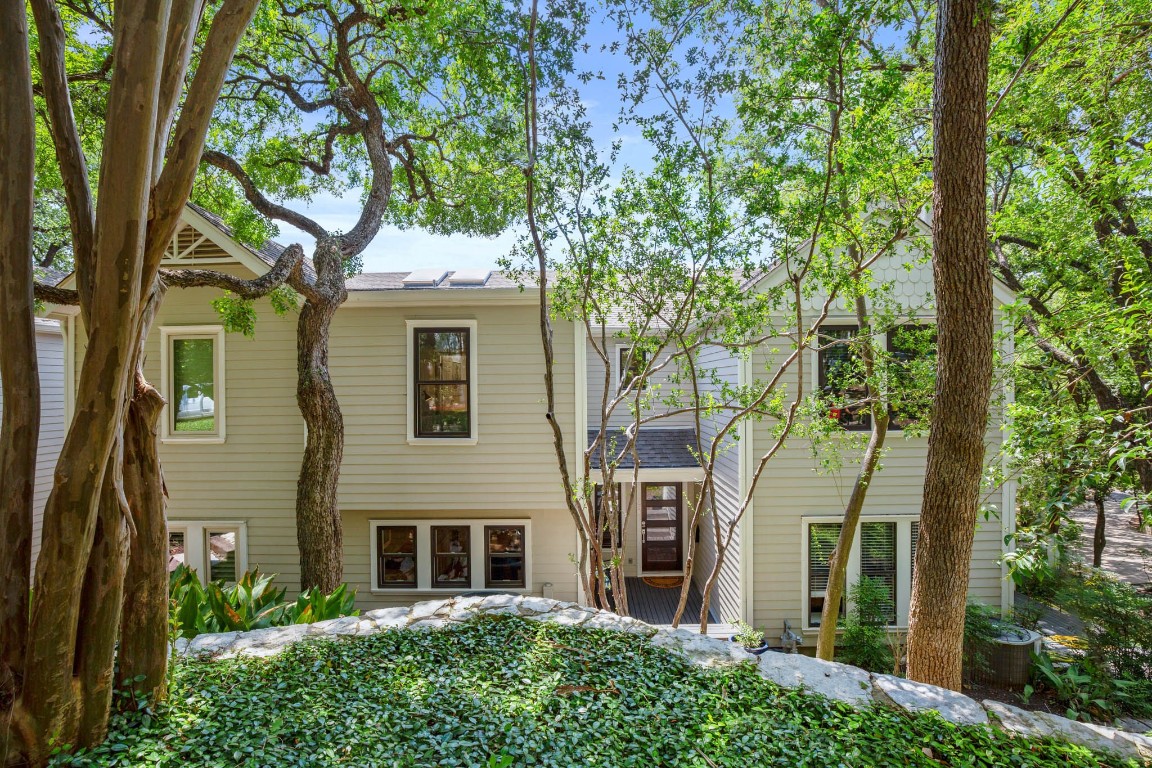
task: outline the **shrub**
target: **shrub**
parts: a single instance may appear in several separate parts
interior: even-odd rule
[[[880,582],[865,576],[850,588],[849,595],[852,607],[844,622],[844,630],[837,644],[836,660],[874,672],[891,673],[895,665],[895,656],[887,627],[891,615],[892,607],[888,589]]]
[[[245,573],[235,585],[228,587],[222,580],[202,585],[194,570],[182,564],[170,576],[170,618],[174,636],[192,638],[203,633],[241,631],[325,620],[359,613],[353,610],[355,591],[349,593],[346,584],[341,585],[328,596],[317,589],[304,590],[293,604],[284,601],[286,589],[273,587],[274,575],[261,575],[258,568]]]
[[[1084,579],[1067,581],[1057,598],[1059,604],[1078,616],[1085,624],[1087,632],[1086,659],[1101,669],[1123,679],[1144,680],[1152,676],[1152,598],[1141,595],[1134,587],[1099,571],[1094,571]]]

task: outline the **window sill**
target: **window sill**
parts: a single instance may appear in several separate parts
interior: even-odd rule
[[[227,441],[225,437],[174,437],[170,436],[161,438],[160,442],[163,444],[223,444]]]
[[[478,444],[478,437],[476,436],[465,438],[454,438],[448,437],[438,438],[416,437],[409,436],[407,439],[408,444],[413,445],[424,445],[429,446],[433,445],[448,446],[471,446]]]

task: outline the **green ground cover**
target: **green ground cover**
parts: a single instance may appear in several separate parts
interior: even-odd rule
[[[761,678],[752,666],[702,670],[636,636],[606,631],[589,631],[507,617],[487,617],[441,631],[388,631],[374,636],[300,642],[275,658],[220,661],[182,660],[176,665],[170,699],[161,709],[116,716],[108,741],[92,753],[58,756],[55,765],[132,766],[526,766],[695,766],[819,768],[874,766],[1123,766],[1071,745],[1009,738],[982,728],[959,728],[932,716],[909,716],[885,709],[863,712],[774,686]]]

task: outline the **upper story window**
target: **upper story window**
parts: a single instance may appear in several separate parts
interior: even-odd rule
[[[866,397],[865,377],[859,353],[853,341],[858,332],[857,326],[822,326],[819,331],[818,380],[819,391],[827,403],[829,418],[836,420],[846,429],[870,429],[871,423]]]
[[[629,346],[619,346],[617,350],[617,368],[620,387],[623,387],[644,374],[648,361],[648,355],[644,350]],[[640,380],[639,389],[644,389],[647,381]]]
[[[162,390],[167,403],[162,423],[162,438],[171,441],[210,442],[223,442],[225,436],[224,407],[224,334],[222,326],[186,326],[161,328]]]
[[[911,324],[898,327],[886,333],[889,363],[887,370],[891,417],[889,423],[889,430],[900,430],[915,423],[927,413],[931,406],[932,390],[931,383],[935,373],[936,329],[934,324]],[[872,428],[863,362],[858,348],[853,342],[859,332],[857,326],[823,326],[819,332],[818,386],[828,405],[828,416],[848,429],[865,430]]]
[[[452,440],[476,442],[476,321],[408,321],[410,357],[409,396],[409,439],[414,442]]]
[[[892,395],[890,429],[902,429],[913,425],[930,413],[933,398],[936,369],[937,329],[935,324],[911,324],[898,327],[888,332],[888,346],[891,362],[889,370]]]

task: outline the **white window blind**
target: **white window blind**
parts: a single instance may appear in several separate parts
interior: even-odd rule
[[[897,569],[896,526],[895,522],[866,522],[861,524],[860,533],[860,573],[885,587],[888,594],[888,603],[889,623],[895,623],[896,615],[896,591]]]

